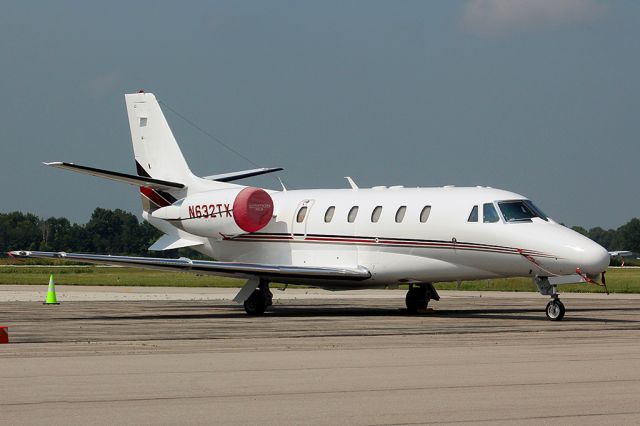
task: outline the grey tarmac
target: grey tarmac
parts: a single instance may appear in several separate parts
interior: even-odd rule
[[[442,292],[442,300],[425,314],[410,316],[403,312],[403,291],[328,293],[298,289],[276,292],[275,307],[263,317],[251,318],[227,299],[234,289],[128,289],[112,290],[117,296],[107,297],[109,289],[77,287],[59,292],[60,306],[42,306],[43,291],[29,286],[0,286],[0,325],[9,325],[11,344],[0,346],[0,424],[342,424],[365,425],[390,424],[640,424],[640,299],[634,296],[562,295],[568,312],[564,322],[548,322],[543,311],[547,298],[535,294]],[[37,300],[22,300],[28,292],[35,292]],[[122,293],[132,293],[130,299],[121,299]]]

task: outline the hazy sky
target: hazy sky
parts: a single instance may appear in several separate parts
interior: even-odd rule
[[[361,186],[402,184],[406,186],[485,185],[516,191],[531,198],[554,219],[571,225],[616,227],[640,214],[639,182],[640,78],[640,2],[581,0],[353,1],[271,1],[188,2],[131,1],[87,2],[3,2],[0,14],[0,164],[3,200],[0,211],[24,210],[46,217],[63,216],[84,223],[96,206],[140,212],[139,196],[135,187],[44,167],[39,162],[61,160],[131,173],[135,171],[123,94],[145,89],[261,166],[282,166],[281,178],[291,187],[345,187],[348,174]],[[253,167],[166,110],[167,117],[193,171],[201,176]],[[249,183],[278,187],[273,177],[264,177]]]

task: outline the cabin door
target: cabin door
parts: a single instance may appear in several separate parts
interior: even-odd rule
[[[294,212],[292,219],[291,230],[291,234],[294,239],[304,240],[306,238],[307,230],[307,226],[311,210],[315,200],[305,199],[298,204]]]

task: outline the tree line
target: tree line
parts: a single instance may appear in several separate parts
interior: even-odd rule
[[[42,219],[30,213],[14,212],[4,214],[0,213],[0,248],[3,254],[11,250],[61,251],[131,255],[149,255],[148,247],[163,234],[145,221],[139,222],[136,216],[120,209],[112,210],[100,208],[96,208],[93,212],[89,221],[85,224],[72,223],[66,218],[54,218]]]
[[[634,218],[616,229],[604,229],[600,227],[595,227],[588,230],[579,226],[572,227],[572,229],[588,237],[601,245],[610,251],[627,250],[636,253],[640,253],[640,219]]]
[[[100,208],[96,208],[86,224],[71,223],[67,218],[54,218],[42,219],[33,214],[20,212],[0,213],[0,249],[2,253],[12,250],[22,249],[27,250],[80,252],[148,256],[148,247],[161,237],[162,233],[144,221],[140,222],[134,214],[118,209],[113,210]],[[640,219],[635,218],[616,229],[605,229],[598,227],[587,229],[575,225],[572,229],[590,238],[609,250],[628,250],[640,253]],[[167,252],[154,252],[154,256],[177,256],[177,250]],[[187,255],[186,251],[180,250],[180,255]],[[196,256],[194,252],[188,253]]]

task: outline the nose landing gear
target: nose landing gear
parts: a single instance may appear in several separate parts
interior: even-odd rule
[[[563,319],[566,311],[564,304],[561,302],[557,293],[557,285],[563,281],[562,278],[554,277],[552,283],[548,277],[540,277],[536,276],[534,280],[540,294],[551,296],[551,299],[546,306],[545,313],[548,319],[552,321],[559,321]]]
[[[548,319],[552,321],[558,321],[562,320],[565,314],[565,307],[563,303],[559,299],[556,294],[555,297],[552,297],[552,300],[548,302],[545,312]]]

